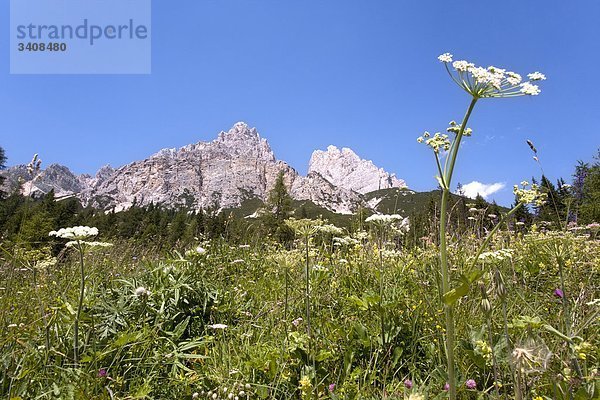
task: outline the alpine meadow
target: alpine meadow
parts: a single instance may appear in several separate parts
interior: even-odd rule
[[[29,152],[25,162],[3,133],[0,151],[0,398],[12,400],[43,399],[132,399],[531,400],[600,400],[600,143],[593,132],[587,159],[572,158],[567,143],[557,159],[540,136],[516,136],[507,131],[534,133],[539,122],[548,118],[561,127],[559,83],[573,78],[553,69],[555,57],[546,62],[523,51],[514,56],[514,73],[505,48],[479,54],[476,46],[457,45],[455,53],[475,52],[473,58],[488,60],[497,55],[501,66],[481,66],[440,49],[426,57],[435,75],[420,67],[411,67],[410,78],[394,86],[401,73],[390,73],[386,63],[373,64],[367,80],[385,79],[392,92],[404,84],[407,89],[396,96],[414,97],[404,111],[407,118],[387,125],[398,143],[374,129],[362,142],[343,130],[361,119],[385,118],[384,102],[369,106],[376,88],[346,79],[344,74],[364,64],[336,64],[334,73],[319,71],[322,59],[293,58],[299,86],[271,87],[272,81],[257,78],[249,104],[262,104],[261,91],[274,90],[282,96],[265,106],[267,116],[312,110],[333,95],[350,122],[336,121],[343,133],[335,140],[321,133],[276,137],[274,125],[231,121],[219,114],[220,131],[215,137],[137,158],[158,141],[150,128],[183,130],[178,115],[206,116],[180,94],[164,97],[144,92],[151,78],[124,75],[113,78],[139,99],[157,104],[138,119],[148,121],[133,146],[114,137],[91,151],[72,116],[47,130],[56,133],[69,124],[78,130],[63,133],[74,146],[58,153],[34,140],[20,143]],[[283,36],[261,36],[262,5],[239,5],[255,23],[244,26],[248,49],[273,46],[302,39],[308,29],[291,20],[273,20]],[[287,57],[286,51],[259,54],[267,60],[255,67],[247,59],[232,72],[230,63],[241,63],[247,52],[229,53],[226,40],[211,47],[219,57],[202,59],[193,68],[217,68],[232,81],[252,68],[267,68],[272,56]],[[161,35],[167,11],[157,4],[162,13],[143,33],[154,40],[153,76],[173,67],[168,83],[186,89],[176,75],[186,76],[187,52],[176,62],[165,63],[165,38]],[[331,38],[350,28],[366,36],[347,36],[324,53],[342,51],[347,43],[390,32],[384,24],[343,26],[332,16]],[[105,165],[92,174],[72,165],[93,154],[118,156],[127,149],[131,161],[115,168]],[[209,100],[251,119],[255,108],[239,105],[245,89]],[[305,172],[276,157],[269,141],[287,158],[302,153],[305,145],[315,149]],[[334,93],[338,80],[361,96],[361,112],[346,108],[345,93]],[[333,84],[326,94],[313,92],[303,69]],[[240,31],[238,19],[223,25],[214,37]],[[557,134],[570,143],[585,135],[578,129]],[[86,86],[85,78],[63,75],[51,84],[73,81]],[[436,106],[417,114],[426,97],[436,97]],[[540,100],[548,109],[542,117],[532,110]],[[424,98],[410,91],[418,84],[428,89]],[[446,29],[444,43],[463,37]],[[425,50],[410,49],[415,66]],[[414,132],[411,116],[413,112],[424,126]],[[267,70],[274,82],[288,71]],[[326,144],[342,137],[351,148]],[[94,120],[103,127],[111,118],[109,113]],[[598,115],[581,110],[581,123]],[[393,153],[393,162],[376,158],[387,151]],[[368,5],[374,9],[394,6],[380,1]],[[426,183],[416,183],[410,174],[422,173]],[[307,23],[311,18],[298,9],[294,15]],[[371,42],[366,59],[381,49]],[[89,118],[91,107],[72,110]],[[287,106],[286,96],[307,107]],[[557,175],[558,166],[567,162],[567,174]],[[73,169],[54,161],[59,153]],[[25,130],[37,122],[33,119],[20,122]],[[313,4],[316,21],[324,11]],[[495,20],[481,30],[499,29]],[[40,120],[56,111],[38,111]],[[584,99],[576,107],[595,108]],[[163,142],[184,138],[160,135]],[[319,123],[307,121],[306,133]],[[372,20],[388,21],[384,12]],[[49,78],[39,75],[36,85]]]

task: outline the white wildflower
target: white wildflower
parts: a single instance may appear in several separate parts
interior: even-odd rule
[[[319,226],[317,228],[318,231],[326,234],[339,235],[343,234],[344,233],[343,229],[331,224],[327,224]]]
[[[216,324],[208,325],[208,327],[217,330],[224,330],[229,326],[225,324],[221,324],[220,323]]]
[[[150,291],[143,287],[139,287],[135,289],[135,292],[134,292],[137,297],[146,297],[150,295],[151,294]]]
[[[517,86],[520,82],[521,84],[522,79],[521,75],[517,74],[518,73],[510,72],[510,71],[506,73],[507,77],[506,79],[508,83],[514,86]]]
[[[75,226],[77,227],[62,228],[57,231],[51,231],[48,236],[55,236],[59,238],[77,240],[81,240],[90,237],[98,235],[98,229],[94,227],[82,226]]]
[[[528,82],[526,82],[522,84],[521,83],[521,87],[520,92],[526,95],[533,95],[531,96],[537,95],[541,92],[538,86],[532,84]]]
[[[518,185],[514,185],[513,192],[516,196],[519,201],[524,204],[535,204],[536,206],[540,206],[544,204],[547,198],[547,193],[542,193],[538,185],[532,184],[531,189],[527,189],[529,185],[522,185],[520,189]],[[523,183],[528,183],[524,181]]]
[[[474,64],[464,60],[451,62],[455,72],[448,71],[455,82],[463,89],[476,98],[503,97],[513,97],[523,95],[538,95],[540,91],[539,87],[528,82],[522,83],[522,77],[517,73],[501,68],[494,66],[490,66],[486,68],[474,65]],[[531,81],[545,80],[545,76],[538,72],[527,75]]]
[[[202,248],[204,247],[198,246],[195,250],[197,254],[204,254],[206,253],[206,249]]]
[[[438,58],[439,61],[446,63],[452,62],[452,54],[448,53],[441,54]]]
[[[481,261],[502,261],[506,259],[512,259],[514,250],[510,249],[499,249],[499,250],[484,252],[479,255],[478,259]]]
[[[453,68],[457,71],[462,72],[467,72],[469,68],[475,67],[473,66],[475,65],[464,60],[459,60],[461,61],[454,61],[452,64]]]
[[[541,73],[536,71],[536,72],[528,74],[528,78],[532,81],[542,80],[546,80],[546,76],[545,75]]]
[[[366,218],[365,222],[382,223],[390,223],[395,221],[402,220],[401,216],[397,214],[388,215],[384,214],[374,214]]]

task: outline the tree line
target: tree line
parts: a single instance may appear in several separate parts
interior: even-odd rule
[[[10,192],[6,189],[2,190],[5,179],[0,173],[0,238],[5,242],[18,243],[23,246],[35,246],[49,243],[48,232],[66,226],[87,225],[97,227],[104,237],[150,243],[159,249],[183,247],[209,238],[222,237],[236,242],[261,241],[267,238],[283,243],[293,241],[294,235],[284,221],[291,217],[300,218],[307,215],[304,206],[296,209],[285,184],[283,174],[279,175],[263,206],[255,218],[244,218],[232,212],[220,212],[215,208],[196,210],[187,207],[167,208],[157,204],[141,205],[135,203],[128,209],[120,212],[106,211],[82,206],[76,197],[56,200],[53,190],[37,199],[24,196],[18,188]],[[548,194],[548,201],[543,206],[528,209],[522,208],[510,223],[525,226],[545,221],[556,230],[575,224],[582,225],[600,221],[600,150],[591,162],[579,161],[569,182],[561,178],[554,183],[545,176],[531,179]],[[451,201],[449,224],[452,231],[457,233],[470,231],[483,235],[497,223],[499,217],[505,209],[494,203],[488,203],[480,196],[472,200],[456,194]],[[431,197],[417,210],[411,213],[411,228],[404,239],[407,245],[419,245],[428,240],[436,241],[439,196],[433,191]],[[364,219],[371,211],[361,210],[343,222],[350,231],[362,228]],[[0,146],[0,169],[6,169],[6,154]]]

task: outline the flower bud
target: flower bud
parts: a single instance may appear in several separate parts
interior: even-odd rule
[[[488,314],[492,311],[492,307],[490,302],[489,299],[486,298],[481,300],[481,307],[484,313]]]

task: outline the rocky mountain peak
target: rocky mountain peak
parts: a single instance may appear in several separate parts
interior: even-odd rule
[[[365,205],[365,193],[379,189],[405,186],[404,182],[368,161],[362,159],[350,149],[331,146],[325,151],[314,151],[307,176],[303,176],[283,161],[277,160],[266,139],[261,138],[257,130],[243,122],[237,122],[227,131],[223,131],[212,141],[192,144],[179,148],[164,149],[146,159],[133,162],[115,169],[109,166],[101,167],[94,177],[87,175],[76,176],[67,167],[56,165],[50,166],[33,179],[27,174],[26,166],[17,166],[1,172],[8,177],[7,186],[18,187],[20,176],[27,183],[21,187],[24,193],[42,195],[53,189],[58,196],[77,196],[83,204],[107,210],[123,210],[134,204],[144,205],[152,203],[172,207],[182,206],[198,209],[220,209],[240,206],[245,200],[252,199],[266,200],[280,172],[284,173],[284,179],[292,197],[297,200],[307,200],[337,213],[352,213],[361,205]]]
[[[394,173],[389,173],[382,169],[374,165],[372,161],[360,158],[355,152],[348,148],[344,148],[340,149],[335,146],[329,145],[326,151],[318,150],[313,152],[309,165],[309,172],[314,172],[318,173],[334,185],[346,188],[362,194],[365,194],[376,190],[397,187],[399,188],[406,187],[406,183],[402,180],[397,178]]]
[[[233,127],[226,132],[222,131],[219,135],[218,139],[225,142],[248,141],[260,141],[260,137],[256,128],[252,128],[244,122],[237,122]]]
[[[110,177],[115,171],[115,169],[111,166],[107,164],[107,165],[102,166],[97,172],[95,176],[97,180],[104,180]]]
[[[266,139],[261,138],[256,128],[250,126],[244,122],[237,122],[228,132],[223,131],[219,133],[218,138],[214,141],[209,143],[209,147],[214,147],[214,151],[222,151],[234,155],[245,155],[251,158],[255,157],[263,160],[276,161],[275,156]]]

